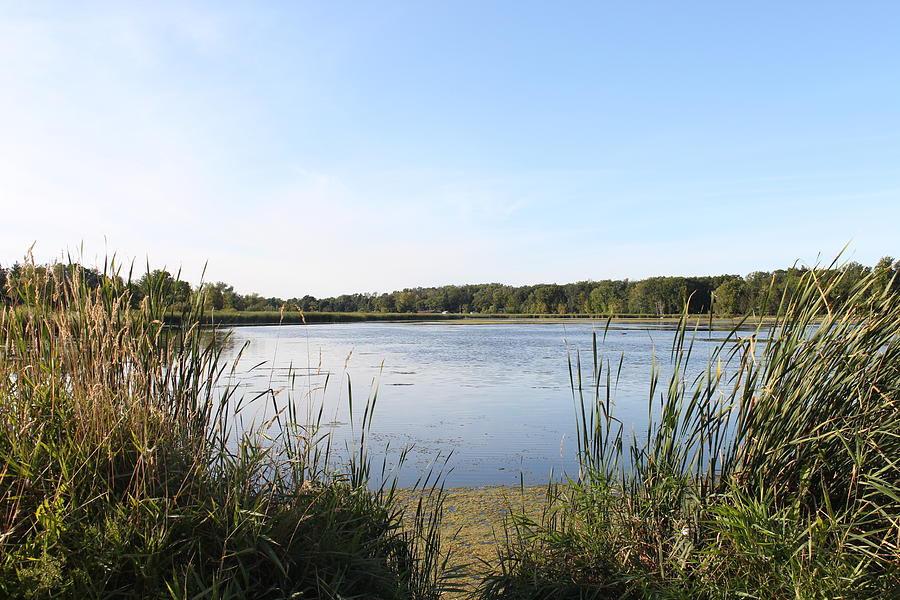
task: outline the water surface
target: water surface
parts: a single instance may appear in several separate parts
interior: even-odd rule
[[[401,485],[410,485],[435,457],[450,455],[447,483],[452,486],[479,486],[497,484],[540,483],[546,481],[552,469],[556,475],[577,473],[574,402],[570,385],[568,357],[580,353],[588,373],[592,359],[592,336],[596,331],[604,353],[617,367],[621,356],[623,365],[615,392],[616,412],[627,432],[641,433],[646,429],[649,382],[653,363],[665,370],[675,332],[671,325],[621,324],[605,331],[603,322],[403,323],[395,322],[238,327],[231,330],[232,342],[224,354],[231,359],[242,352],[233,382],[247,401],[269,389],[276,390],[275,404],[287,402],[290,394],[312,413],[324,402],[324,417],[339,449],[354,436],[348,412],[348,378],[353,399],[354,423],[358,425],[366,399],[377,390],[377,405],[372,429],[373,455],[389,444],[392,460],[402,446],[413,447],[398,473]],[[706,370],[709,352],[722,332],[700,332],[689,366],[695,374]],[[245,410],[244,419],[271,414],[272,398],[263,396],[252,410]]]

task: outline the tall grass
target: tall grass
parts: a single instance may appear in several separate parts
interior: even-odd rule
[[[602,339],[595,338],[590,371],[584,372],[578,354],[570,362],[578,425],[581,473],[566,485],[551,487],[550,501],[540,519],[517,515],[507,523],[507,540],[496,569],[480,588],[481,598],[900,598],[900,295],[895,282],[873,275],[861,279],[837,305],[830,300],[842,282],[841,273],[812,269],[784,299],[775,321],[748,334],[738,326],[710,352],[706,372],[692,377],[686,366],[691,353],[700,351],[684,320],[673,344],[667,382],[656,367],[650,377],[647,434],[627,436],[614,414],[616,381],[621,359],[602,353]]]
[[[113,266],[98,283],[86,281],[79,267],[41,269],[26,265],[29,284],[19,288],[21,307],[0,309],[0,598],[345,598],[436,599],[447,583],[438,530],[442,498],[439,486],[424,495],[408,519],[392,485],[369,489],[365,431],[353,461],[344,471],[329,467],[329,443],[315,419],[304,419],[306,397],[270,392],[263,399],[276,405],[272,421],[236,431],[241,402],[221,379],[229,371],[212,337],[198,326],[203,321],[202,296],[173,326],[163,324],[171,304],[163,289],[150,290],[136,311]]]

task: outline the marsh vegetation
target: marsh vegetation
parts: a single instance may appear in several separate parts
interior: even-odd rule
[[[574,480],[547,488],[550,499],[540,517],[524,512],[511,518],[498,567],[480,587],[480,598],[900,598],[900,304],[894,283],[870,275],[853,282],[839,303],[833,301],[835,291],[847,283],[832,271],[810,270],[780,302],[777,320],[765,336],[734,333],[711,354],[705,373],[691,378],[679,367],[665,380],[652,373],[648,394],[649,426],[645,436],[627,436],[615,414],[616,357],[603,354],[601,338],[590,357],[573,356],[571,370],[580,434],[581,473]],[[682,368],[695,348],[689,331],[684,327],[670,349],[674,363]]]
[[[201,290],[184,304],[160,278],[135,302],[129,282],[112,268],[94,273],[72,264],[49,268],[26,265],[17,277],[16,301],[0,311],[0,593],[23,598],[437,598],[452,591],[463,568],[478,598],[891,598],[900,595],[900,314],[896,274],[875,268],[858,275],[844,268],[808,269],[777,296],[774,320],[717,332],[720,342],[705,342],[701,373],[688,366],[700,350],[686,314],[671,343],[671,369],[651,368],[646,392],[648,425],[635,435],[622,426],[616,402],[622,355],[605,350],[604,329],[595,333],[591,350],[570,354],[569,379],[576,423],[578,468],[565,482],[549,484],[536,502],[534,489],[508,490],[509,504],[492,525],[499,533],[496,556],[466,567],[466,545],[449,529],[440,469],[428,471],[411,492],[381,475],[382,458],[369,444],[376,398],[372,396],[349,425],[355,433],[341,461],[335,461],[332,434],[323,425],[319,385],[264,389],[251,400],[272,405],[265,420],[239,418],[247,403],[228,382],[234,363],[199,325],[209,305]],[[484,527],[467,541],[485,558]],[[346,386],[344,399],[353,402],[353,388],[343,380],[323,384]],[[456,557],[448,556],[447,538],[456,539]]]
[[[173,300],[164,288],[150,288],[135,310],[129,292],[114,275],[89,281],[75,264],[59,269],[30,269],[28,284],[17,289],[23,304],[0,311],[0,596],[12,598],[436,598],[445,584],[444,558],[435,524],[440,513],[441,491],[430,479],[416,504],[399,504],[394,486],[367,487],[369,464],[365,440],[366,423],[359,423],[356,450],[345,465],[331,464],[326,434],[299,409],[315,399],[277,396],[271,389],[267,401],[278,402],[277,428],[266,422],[239,428],[239,400],[216,384],[229,367],[220,358],[220,348],[198,326],[203,305],[196,303],[175,328],[162,324]]]

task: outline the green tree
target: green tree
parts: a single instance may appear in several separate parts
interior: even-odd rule
[[[231,288],[223,282],[218,282],[213,284],[207,284],[202,287],[200,292],[203,296],[204,306],[208,309],[221,310],[225,308],[225,290]]]
[[[900,285],[897,274],[900,269],[900,261],[895,261],[891,256],[883,256],[873,268],[873,272],[876,276],[876,293],[881,293],[890,285],[896,288]]]
[[[597,283],[595,287],[590,291],[589,300],[590,312],[594,313],[613,314],[624,311],[627,297],[627,281],[620,281],[604,280]]]
[[[408,312],[416,312],[416,298],[414,293],[409,290],[405,290],[396,295],[396,310],[401,313]]]
[[[749,311],[750,305],[750,300],[749,287],[743,279],[736,278],[726,281],[718,286],[713,294],[713,309],[718,314],[743,314]]]

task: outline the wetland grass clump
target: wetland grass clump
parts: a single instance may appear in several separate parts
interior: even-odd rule
[[[19,307],[0,307],[0,598],[321,599],[329,598],[436,599],[445,583],[445,561],[437,531],[441,502],[441,489],[429,491],[407,519],[391,485],[369,489],[364,449],[343,475],[328,471],[327,443],[314,422],[302,421],[300,402],[269,391],[278,426],[235,431],[233,392],[219,381],[228,368],[208,332],[200,329],[202,300],[183,314],[176,327],[162,324],[171,304],[162,288],[149,291],[137,311],[116,273],[88,282],[77,264],[48,269],[27,265],[28,284],[19,286]]]
[[[507,521],[507,539],[496,567],[479,589],[480,598],[542,599],[735,598],[779,599],[836,598],[900,598],[900,298],[896,283],[873,275],[856,282],[838,304],[833,301],[842,276],[813,269],[806,273],[789,299],[783,300],[776,321],[749,334],[736,329],[711,352],[706,372],[695,378],[686,373],[687,357],[699,350],[683,325],[671,350],[671,377],[653,373],[649,394],[650,424],[646,435],[623,435],[621,423],[613,416],[618,358],[603,355],[595,336],[592,369],[583,375],[579,356],[571,360],[572,386],[578,420],[581,473],[565,486],[550,486],[550,499],[540,519],[518,514]]]

